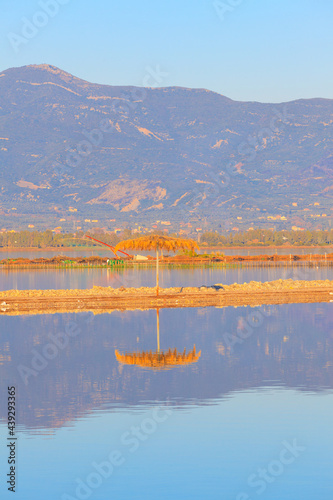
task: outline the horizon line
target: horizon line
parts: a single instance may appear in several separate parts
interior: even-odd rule
[[[219,95],[220,96],[231,101],[241,103],[256,103],[265,105],[266,104],[285,104],[300,101],[322,100],[331,101],[333,100],[333,98],[323,97],[311,97],[307,98],[301,97],[285,101],[269,101],[247,100],[240,100],[231,98],[226,95],[213,90],[202,87],[190,87],[178,85],[170,85],[163,87],[154,86],[154,87],[126,84],[120,85],[116,85],[93,82],[76,76],[68,71],[62,69],[57,66],[47,63],[41,63],[39,64],[28,64],[20,66],[14,66],[0,71],[2,73],[11,70],[33,67],[47,70],[44,67],[50,67],[72,76],[74,78],[92,85],[96,85],[110,87],[116,87],[120,88],[124,87],[137,88],[143,88],[153,90],[174,89],[172,88],[194,91],[203,91]]]

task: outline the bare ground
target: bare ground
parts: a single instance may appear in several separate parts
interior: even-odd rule
[[[179,287],[160,289],[159,296],[156,296],[156,288],[143,287],[139,288],[128,288],[94,287],[89,290],[13,290],[0,292],[0,314],[9,315],[91,311],[95,313],[102,313],[114,310],[127,310],[178,307],[206,307],[213,306],[217,307],[274,304],[328,302],[333,301],[333,281],[328,280],[308,281],[295,281],[291,279],[285,280],[280,279],[275,281],[262,283],[253,281],[249,283],[228,285],[215,285],[215,287]]]

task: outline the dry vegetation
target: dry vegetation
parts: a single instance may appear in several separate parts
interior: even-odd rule
[[[238,255],[234,256],[230,255],[226,256],[218,252],[209,255],[207,254],[188,256],[190,255],[173,255],[171,256],[165,255],[159,259],[160,266],[176,267],[183,266],[199,266],[214,265],[218,266],[231,265],[254,265],[258,266],[295,265],[305,265],[310,264],[329,265],[333,265],[333,253],[323,254],[297,255],[290,254],[288,255]],[[110,255],[110,258],[97,256],[81,257],[76,257],[58,256],[50,258],[42,258],[29,259],[25,258],[9,259],[4,259],[0,260],[0,268],[12,269],[21,268],[86,267],[102,267],[114,265],[121,265],[125,267],[146,266],[156,266],[156,258],[148,254],[146,261],[135,261],[132,256],[129,258],[113,259]],[[154,251],[155,247],[150,248]],[[127,249],[133,248],[128,246]]]
[[[197,294],[202,296],[208,294],[219,294],[223,295],[227,292],[267,292],[297,290],[301,291],[314,288],[329,289],[333,288],[333,281],[327,280],[319,280],[307,281],[287,279],[280,279],[269,282],[260,282],[252,281],[249,283],[227,285],[219,284],[208,287],[204,286],[198,287],[175,287],[160,289],[160,294],[168,296],[172,295]],[[150,287],[128,288],[122,287],[118,288],[95,286],[91,289],[69,289],[47,290],[10,290],[0,292],[0,299],[4,299],[12,297],[33,298],[43,297],[44,298],[58,298],[97,297],[137,297],[151,295],[156,291],[156,287]]]
[[[266,304],[311,303],[331,302],[333,293],[333,281],[307,281],[278,280],[266,283],[254,282],[221,286],[221,285],[194,287],[176,287],[160,290],[160,295],[156,296],[156,288],[143,287],[139,288],[128,288],[94,287],[89,290],[13,290],[0,292],[0,314],[13,315],[57,313],[90,311],[96,314],[120,310],[150,309],[184,307],[221,307],[256,306]]]

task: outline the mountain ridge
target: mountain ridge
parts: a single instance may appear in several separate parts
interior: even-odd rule
[[[0,173],[1,179],[0,208],[3,224],[12,219],[14,207],[18,215],[43,216],[45,220],[65,218],[74,210],[83,218],[92,214],[102,220],[117,219],[124,221],[131,217],[140,220],[162,218],[174,221],[207,219],[215,223],[222,220],[225,228],[238,224],[269,224],[268,215],[279,215],[292,223],[292,217],[304,218],[304,224],[314,224],[303,210],[318,202],[327,212],[331,207],[331,196],[327,186],[333,183],[333,100],[323,98],[303,99],[277,104],[235,101],[209,90],[178,87],[146,87],[101,85],[82,80],[52,65],[42,64],[7,69],[0,74]],[[124,195],[122,199],[112,191],[120,190]]]

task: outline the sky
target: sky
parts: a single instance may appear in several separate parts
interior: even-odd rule
[[[240,101],[280,102],[313,97],[333,98],[333,70],[332,59],[333,37],[333,2],[329,0],[153,0],[14,0],[1,0],[0,33],[0,70],[31,64],[49,63],[90,82],[112,85],[177,86],[208,89]]]

